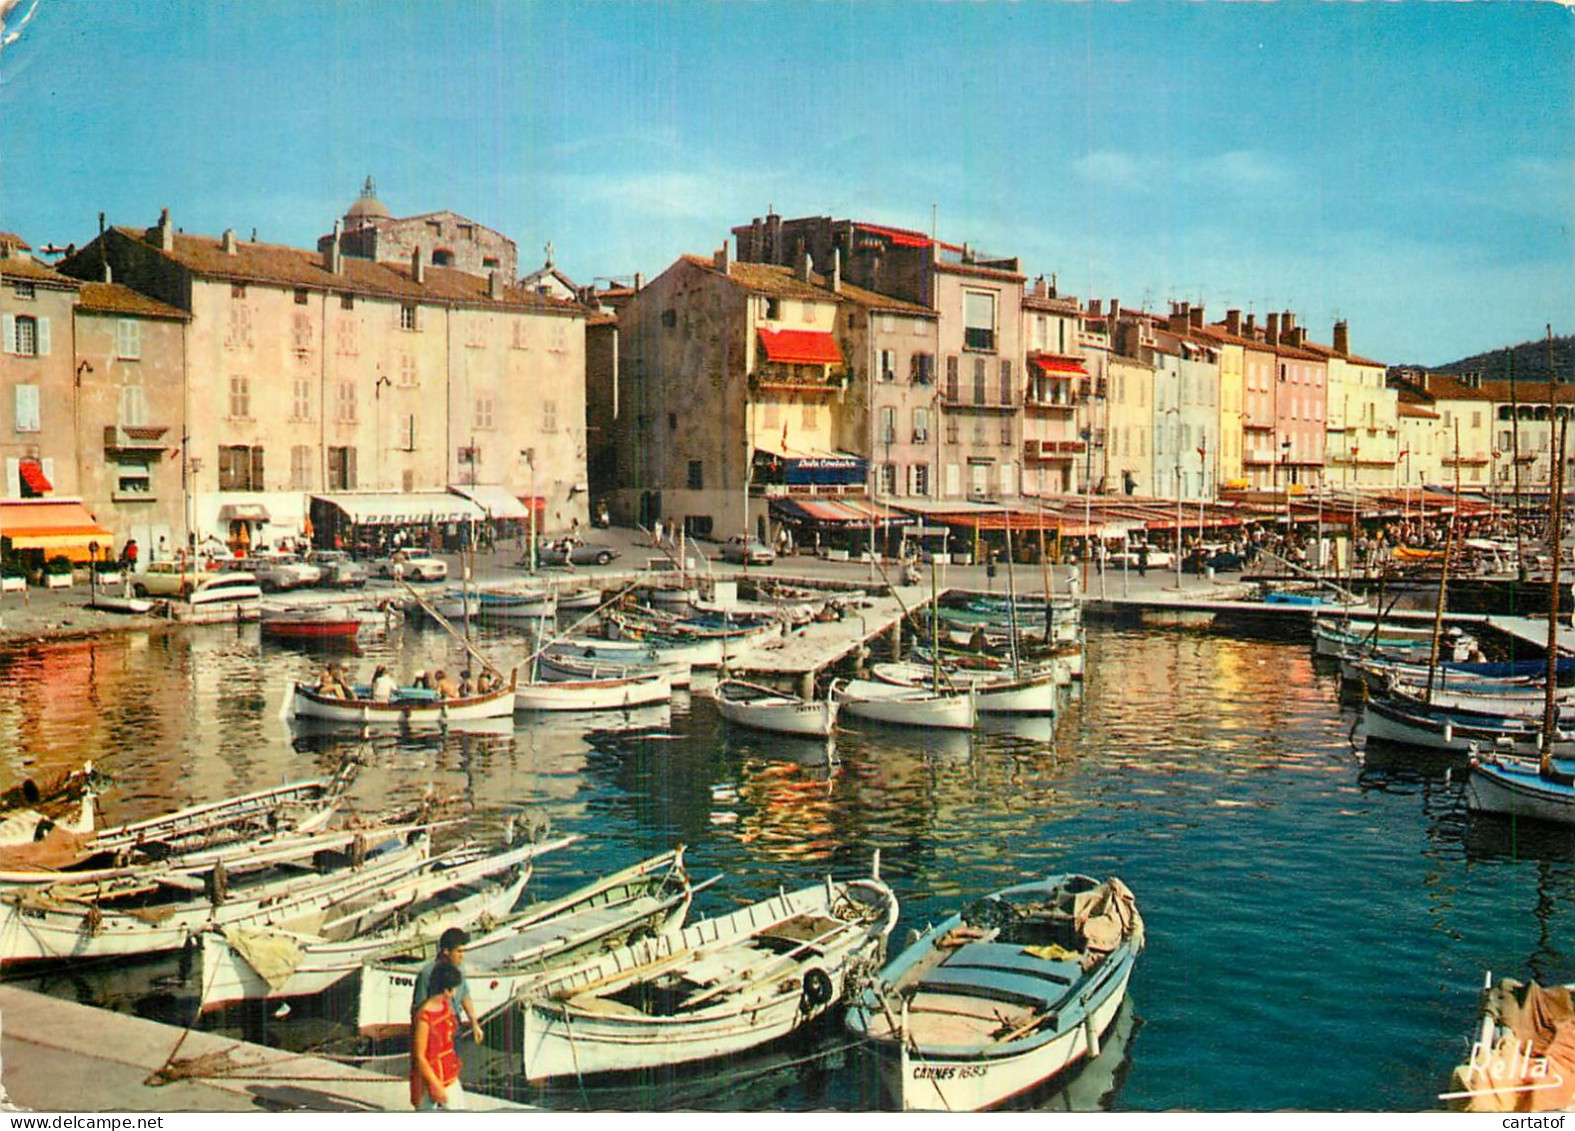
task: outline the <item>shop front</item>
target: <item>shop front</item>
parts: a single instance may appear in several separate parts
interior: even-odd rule
[[[416,549],[433,553],[455,553],[470,547],[489,521],[488,511],[469,498],[448,492],[418,492],[393,494],[357,493],[313,495],[310,502],[310,524],[312,543],[319,549],[344,549],[359,557],[382,557],[398,549]]]

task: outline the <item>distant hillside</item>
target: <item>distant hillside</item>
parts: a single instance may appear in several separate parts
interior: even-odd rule
[[[1427,368],[1432,372],[1456,376],[1478,373],[1486,380],[1504,379],[1507,375],[1506,350],[1501,348],[1444,364]],[[1539,339],[1518,344],[1512,347],[1514,375],[1517,381],[1544,382],[1548,380],[1548,339]],[[1552,338],[1552,356],[1554,369],[1560,382],[1575,382],[1575,336]]]

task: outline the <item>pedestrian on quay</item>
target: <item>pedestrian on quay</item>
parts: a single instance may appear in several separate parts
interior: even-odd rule
[[[127,540],[123,548],[121,557],[126,566],[133,570],[137,567],[139,549],[136,540],[132,538]]]
[[[462,1014],[469,1019],[471,1036],[479,1043],[483,1036],[463,973],[464,948],[472,941],[469,933],[460,927],[449,927],[440,935],[438,954],[418,972],[414,989],[413,1006],[426,1000],[433,992],[430,987],[438,969],[447,966],[459,972],[459,982],[450,1004],[456,1025],[461,1021]]]
[[[418,983],[417,998],[421,1003],[413,1015],[410,1062],[410,1095],[412,1106],[419,1111],[442,1110],[461,1110],[463,1106],[463,1091],[459,1083],[460,1063],[456,1047],[458,1020],[454,1010],[454,998],[464,985],[463,975],[455,964],[439,964],[433,971],[425,988]],[[428,989],[428,996],[421,998],[422,988]]]

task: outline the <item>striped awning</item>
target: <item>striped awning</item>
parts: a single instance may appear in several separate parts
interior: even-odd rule
[[[0,536],[15,549],[61,550],[83,548],[94,541],[108,547],[113,541],[114,533],[99,525],[79,500],[11,500],[0,502]]]

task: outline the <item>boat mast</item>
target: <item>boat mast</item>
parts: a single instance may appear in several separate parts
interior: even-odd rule
[[[1450,562],[1453,551],[1460,501],[1460,471],[1459,424],[1458,419],[1454,422],[1454,465],[1455,469],[1454,502],[1446,532],[1445,552],[1441,567],[1428,676],[1425,693],[1425,701],[1430,703],[1439,662],[1442,627],[1447,601],[1447,580]]]
[[[1513,364],[1513,350],[1506,350],[1506,371],[1508,380],[1512,413],[1512,458],[1514,495],[1511,510],[1511,518],[1514,528],[1517,556],[1517,577],[1520,582],[1526,582],[1527,574],[1521,526],[1521,496],[1518,395]]]
[[[1005,546],[1007,562],[1008,612],[1010,643],[1010,649],[1014,678],[1021,678],[1021,670],[1019,648],[1013,558],[1013,545],[1011,529],[1011,516],[1008,512],[1006,516],[1005,531]],[[1047,631],[1047,643],[1051,640]]]
[[[1551,325],[1548,326],[1548,339],[1550,426],[1557,429],[1558,438],[1554,450],[1556,458],[1552,479],[1552,500],[1550,522],[1550,538],[1553,560],[1551,574],[1544,700],[1544,712],[1539,757],[1539,776],[1546,778],[1552,774],[1552,753],[1557,717],[1557,683],[1559,592],[1562,556],[1562,516],[1564,485],[1564,466],[1568,427],[1567,417],[1560,417],[1556,410],[1556,383],[1552,360]]]

